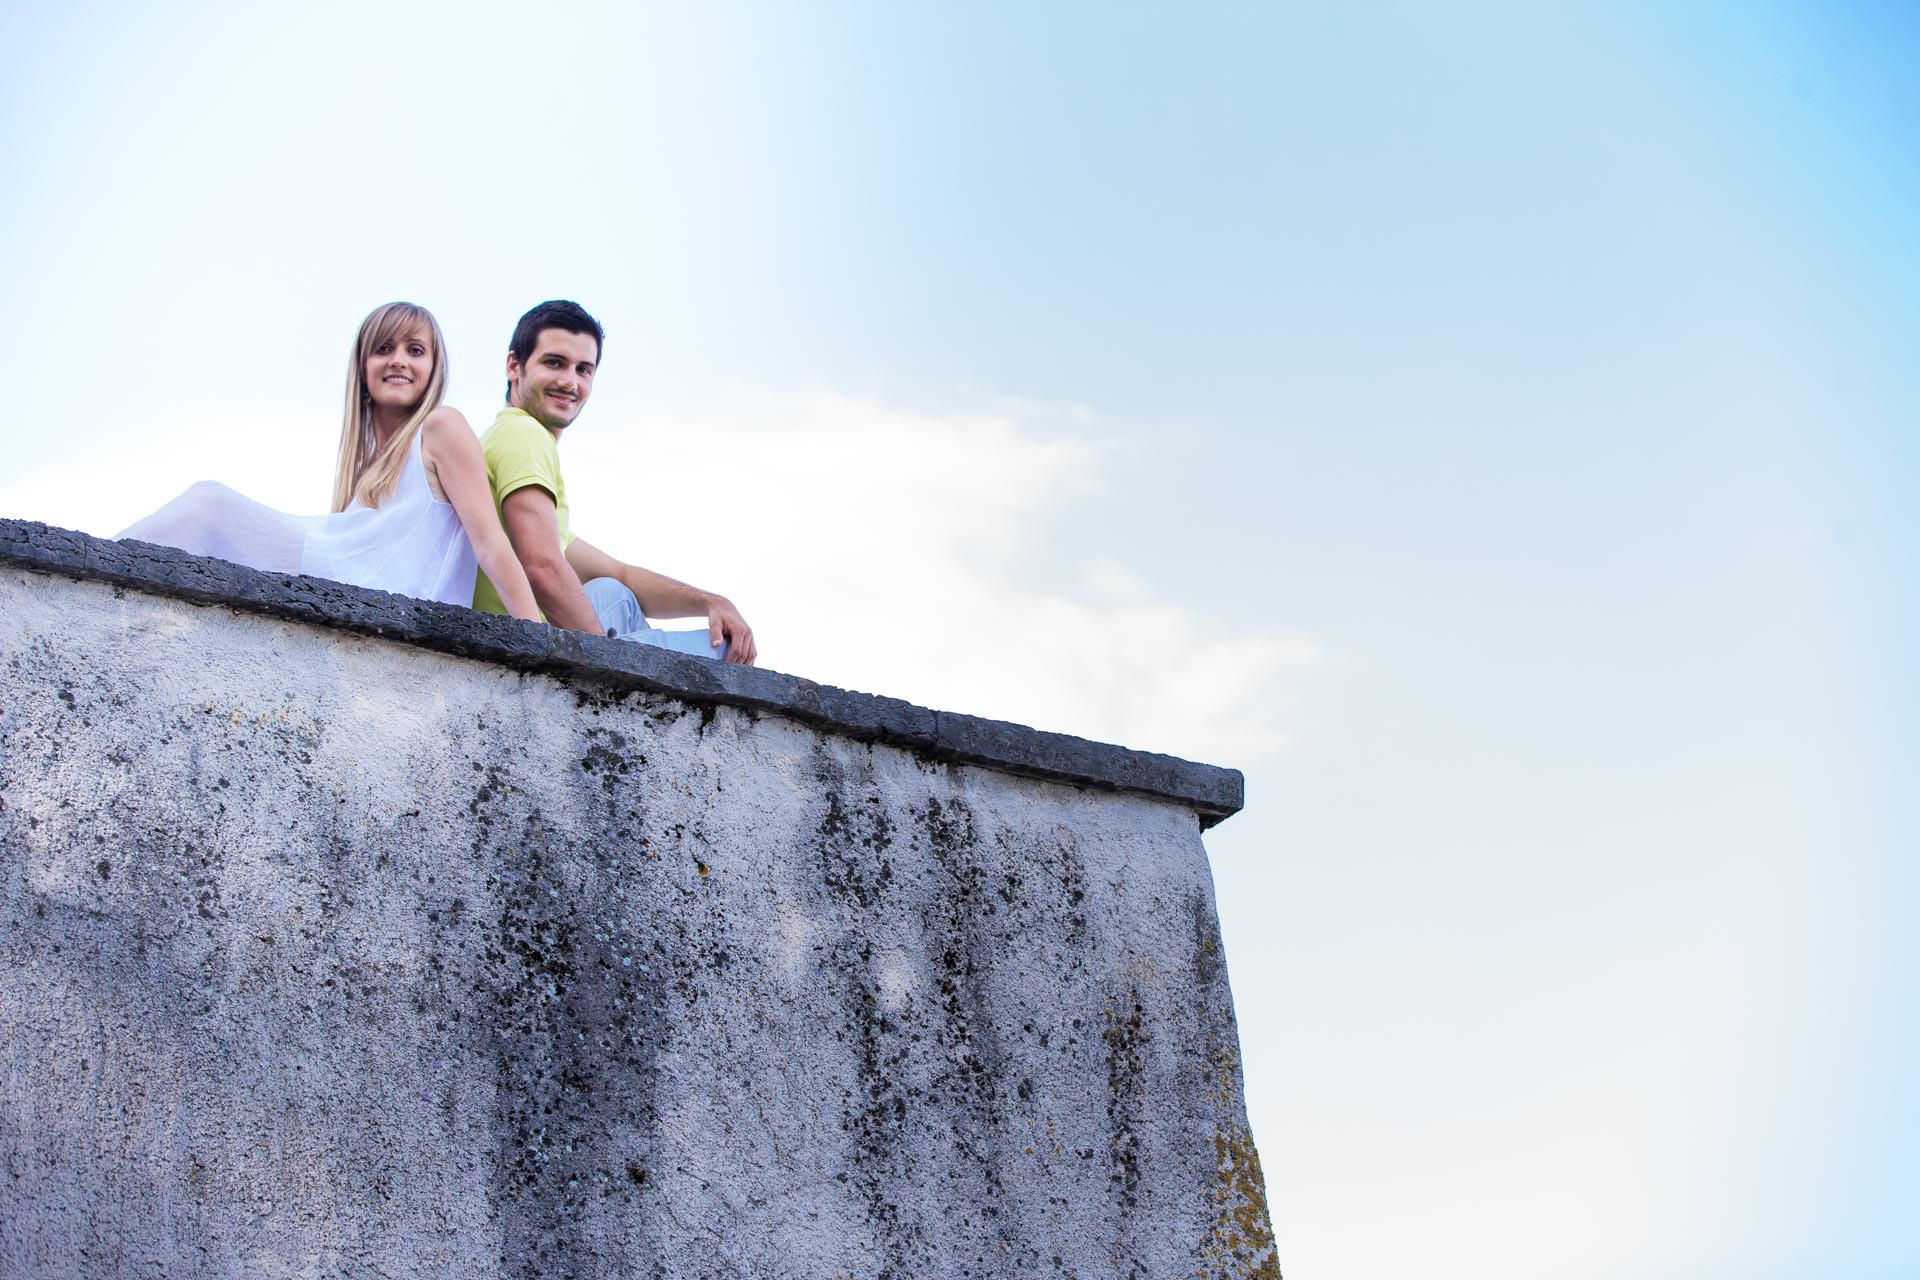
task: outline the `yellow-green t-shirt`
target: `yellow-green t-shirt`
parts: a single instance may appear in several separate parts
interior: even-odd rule
[[[517,407],[507,406],[480,438],[497,513],[506,496],[529,485],[544,488],[554,498],[560,542],[563,551],[571,542],[569,509],[554,436],[534,418]],[[476,574],[473,607],[477,610],[503,614],[507,612],[503,601],[483,571]]]

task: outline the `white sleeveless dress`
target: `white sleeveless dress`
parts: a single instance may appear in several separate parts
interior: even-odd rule
[[[299,573],[419,598],[471,607],[477,566],[472,546],[452,505],[433,497],[422,461],[420,436],[417,432],[394,492],[375,509],[356,502],[343,512],[315,516],[294,516],[277,511],[216,482],[198,482],[169,504],[120,533],[119,538],[154,542],[272,572]]]

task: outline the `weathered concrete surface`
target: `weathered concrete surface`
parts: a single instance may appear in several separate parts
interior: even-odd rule
[[[908,747],[934,759],[989,767],[1025,776],[1128,791],[1181,802],[1208,827],[1242,808],[1244,791],[1239,771],[992,720],[917,707],[901,700],[835,688],[779,672],[733,666],[315,578],[264,572],[154,544],[106,540],[33,522],[0,519],[0,562],[371,635],[523,669],[564,675],[605,688],[674,694],[698,703],[780,714],[844,736]]]
[[[17,567],[0,574],[0,1275],[13,1276],[1277,1276],[1257,1161],[1245,1124],[1232,1008],[1195,808],[1166,798],[1019,777],[741,707],[652,692]]]

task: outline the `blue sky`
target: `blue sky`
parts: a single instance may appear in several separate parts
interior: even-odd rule
[[[111,534],[195,478],[215,476],[292,510],[323,506],[345,351],[360,316],[395,296],[432,306],[450,337],[453,404],[484,423],[513,317],[539,298],[577,296],[609,326],[604,376],[569,450],[579,528],[611,550],[732,593],[758,629],[768,664],[834,682],[1244,767],[1250,808],[1209,836],[1241,1019],[1250,1105],[1289,1276],[1908,1276],[1920,1271],[1919,957],[1913,947],[1916,597],[1920,296],[1920,10],[1898,4],[1376,4],[581,6],[557,16],[497,5],[22,7],[9,13],[0,339],[19,361],[0,510]]]

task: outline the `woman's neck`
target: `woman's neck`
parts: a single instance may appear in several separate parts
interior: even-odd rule
[[[413,415],[414,409],[410,407],[403,409],[389,409],[383,406],[374,408],[369,425],[374,438],[374,453],[383,450]]]

